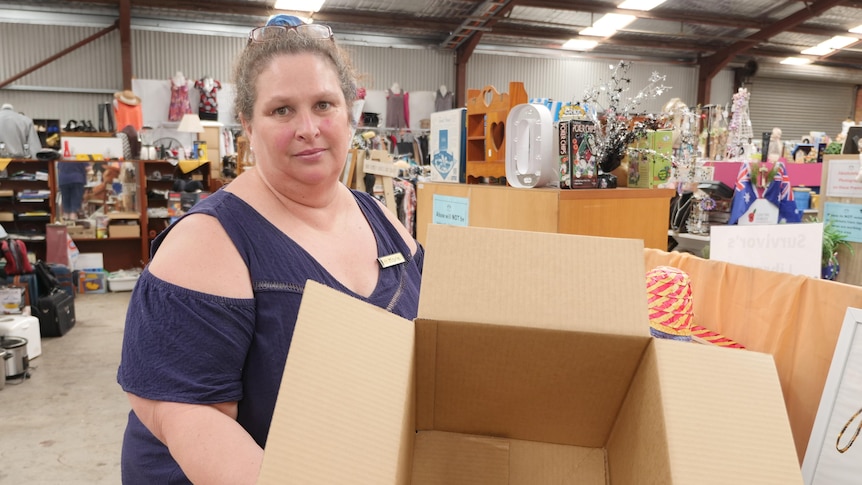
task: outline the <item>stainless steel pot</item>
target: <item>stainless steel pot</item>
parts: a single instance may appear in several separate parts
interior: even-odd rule
[[[27,352],[27,339],[22,337],[4,336],[0,338],[0,348],[3,348],[10,357],[4,357],[5,367],[5,375],[6,379],[25,377],[29,366],[29,360]]]

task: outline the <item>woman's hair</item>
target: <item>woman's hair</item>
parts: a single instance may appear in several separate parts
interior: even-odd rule
[[[263,42],[251,42],[244,49],[238,59],[234,68],[235,95],[234,108],[237,118],[243,118],[248,121],[252,121],[254,104],[257,97],[256,82],[259,75],[277,56],[309,53],[328,60],[335,69],[345,100],[350,120],[353,124],[352,108],[357,96],[356,78],[354,69],[347,53],[336,44],[333,39],[324,39],[310,38],[295,31],[286,32]]]

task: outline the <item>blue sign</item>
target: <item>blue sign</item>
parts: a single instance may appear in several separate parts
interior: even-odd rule
[[[851,204],[828,202],[824,204],[824,222],[832,221],[834,228],[847,235],[847,239],[852,242],[862,243],[862,204]]]
[[[456,197],[434,194],[432,208],[433,216],[431,221],[435,224],[441,224],[457,226],[469,226],[469,198]]]

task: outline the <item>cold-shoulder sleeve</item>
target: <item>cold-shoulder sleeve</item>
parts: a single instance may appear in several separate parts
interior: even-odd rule
[[[145,270],[133,291],[127,312],[118,379],[123,390],[147,399],[178,402],[208,404],[241,400],[243,396],[242,376],[247,350],[253,337],[255,320],[255,304],[253,299],[233,299],[193,291],[161,280]]]

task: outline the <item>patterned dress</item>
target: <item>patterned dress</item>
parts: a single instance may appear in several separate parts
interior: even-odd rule
[[[168,121],[176,122],[181,121],[184,114],[192,113],[189,97],[189,87],[187,81],[177,85],[172,77],[171,82],[171,95]]]
[[[217,121],[218,117],[218,110],[217,91],[222,87],[220,81],[205,78],[196,81],[195,86],[200,92],[199,116],[201,120],[206,120]]]

